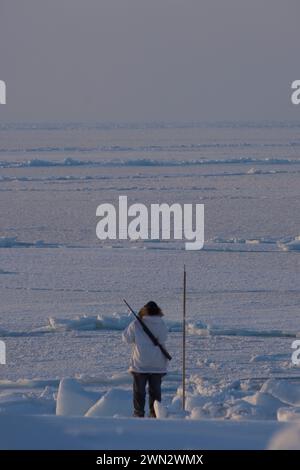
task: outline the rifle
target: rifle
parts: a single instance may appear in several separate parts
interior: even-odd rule
[[[154,345],[159,347],[163,355],[169,360],[173,359],[172,358],[171,356],[165,348],[160,344],[158,340],[147,326],[143,321],[134,311],[130,306],[124,298],[123,300],[124,302],[127,306],[136,319],[138,320],[142,327],[144,331],[148,336],[151,340]]]

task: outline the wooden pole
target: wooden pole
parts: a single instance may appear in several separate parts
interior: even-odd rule
[[[183,356],[182,357],[183,361],[182,368],[182,405],[184,412],[185,410],[186,388],[186,269],[184,264],[183,286],[183,331],[182,342],[183,340],[182,348],[182,352]]]

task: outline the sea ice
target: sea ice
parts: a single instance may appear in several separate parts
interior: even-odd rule
[[[121,417],[128,417],[132,415],[132,392],[128,390],[120,389],[116,388],[112,388],[91,407],[85,414],[86,417],[112,417],[116,416]]]
[[[87,411],[95,402],[99,397],[99,393],[87,391],[74,379],[69,378],[65,378],[61,380],[58,391],[56,409],[56,415],[67,416],[80,416],[84,415]]]

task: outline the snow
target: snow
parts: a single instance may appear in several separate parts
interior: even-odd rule
[[[149,419],[117,418],[113,420],[105,418],[97,418],[89,419],[84,417],[20,416],[2,415],[0,419],[1,449],[92,449],[96,450],[131,449],[139,450],[168,449],[263,449],[268,446],[272,435],[277,432],[288,429],[286,423],[270,422],[241,422],[219,421],[171,420],[163,419],[159,420]]]
[[[288,428],[278,432],[272,439],[268,447],[269,450],[300,450],[300,427],[294,426],[287,427]]]
[[[37,379],[19,379],[15,381],[5,379],[1,379],[0,382],[0,390],[21,389],[31,389],[42,388],[50,386],[56,387],[56,389],[59,385],[60,381],[59,379],[41,379],[35,378]]]
[[[33,394],[33,393],[16,392],[12,393],[8,392],[0,394],[0,414],[21,415],[43,415],[54,414],[55,410],[55,406],[54,393],[45,389],[42,393]]]

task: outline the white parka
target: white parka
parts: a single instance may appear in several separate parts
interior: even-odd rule
[[[147,334],[146,334],[138,320],[134,320],[125,330],[123,333],[123,340],[127,343],[132,345],[132,351],[129,370],[132,372],[143,373],[166,373],[168,360],[165,357],[158,346],[155,346]],[[167,328],[163,319],[159,316],[144,316],[143,321],[162,345],[164,346],[167,338]]]

